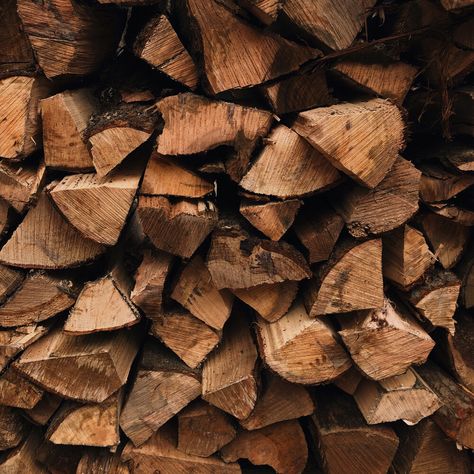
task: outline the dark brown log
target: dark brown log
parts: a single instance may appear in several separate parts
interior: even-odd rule
[[[36,458],[37,450],[42,440],[40,431],[32,431],[24,441],[14,449],[8,452],[9,453],[0,460],[0,471],[7,474],[14,473],[23,473],[48,474],[49,471],[43,466],[37,462]]]
[[[39,402],[32,408],[30,409],[23,410],[23,412],[28,419],[34,423],[38,425],[46,425],[59,407],[62,401],[60,397],[48,392],[43,392],[43,395]]]
[[[47,470],[48,473],[57,474],[76,474],[76,468],[82,456],[84,449],[81,447],[62,445],[56,445],[44,440],[36,450],[35,457],[38,463]]]
[[[267,26],[270,25],[277,20],[278,15],[282,7],[282,0],[238,0],[238,3],[241,5],[256,17],[260,21]]]
[[[92,473],[99,474],[130,474],[130,470],[126,463],[122,462],[120,458],[120,453],[111,453],[106,450],[89,450],[84,453],[79,462],[75,474],[88,474]],[[106,3],[103,0],[102,3]]]
[[[336,386],[346,393],[352,395],[354,394],[356,390],[358,385],[363,378],[359,370],[358,370],[353,366],[348,370],[337,377],[333,382]]]
[[[41,399],[44,393],[42,390],[33,384],[9,367],[0,377],[0,405],[5,406],[27,409],[33,409]]]
[[[456,272],[462,282],[461,291],[461,302],[463,306],[467,309],[474,307],[474,248],[471,247],[456,269]]]
[[[471,0],[441,0],[441,3],[445,9],[450,10],[456,10],[462,8],[468,7],[473,5],[473,1]]]
[[[23,273],[12,268],[4,265],[0,265],[0,303],[3,303],[8,296],[16,290],[21,283],[24,277]]]
[[[4,450],[16,447],[27,435],[30,427],[26,420],[21,416],[19,411],[9,407],[0,406],[0,450],[4,451]]]

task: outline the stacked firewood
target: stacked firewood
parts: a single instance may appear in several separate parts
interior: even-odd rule
[[[474,1],[463,0],[1,0],[0,17],[0,473],[111,474],[276,472],[280,474],[323,473],[339,474],[418,473],[467,474],[471,469],[470,451],[474,446],[474,245],[471,239],[474,211]]]

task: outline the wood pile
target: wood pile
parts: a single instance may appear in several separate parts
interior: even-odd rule
[[[0,17],[0,473],[103,474],[197,473],[466,474],[472,471],[474,442],[474,240],[474,0],[1,0]]]

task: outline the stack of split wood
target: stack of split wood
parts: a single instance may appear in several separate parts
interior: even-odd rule
[[[105,474],[201,474],[249,472],[357,474],[470,473],[474,446],[474,215],[474,0],[1,0],[0,15],[0,473]]]

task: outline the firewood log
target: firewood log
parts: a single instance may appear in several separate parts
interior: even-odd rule
[[[40,103],[43,126],[43,140],[46,167],[77,172],[93,170],[92,158],[82,134],[86,128],[91,115],[97,110],[98,104],[90,89],[80,89],[71,91],[65,91],[43,100]]]
[[[11,209],[8,203],[4,200],[0,198],[0,237],[4,235],[9,230],[11,218]]]
[[[334,251],[329,260],[320,267],[309,282],[304,294],[306,307],[311,317],[335,313],[344,313],[363,309],[380,308],[383,304],[382,257],[382,243],[380,239],[374,239],[359,244],[348,241],[344,242]]]
[[[47,392],[43,392],[43,396],[39,401],[33,408],[29,409],[24,409],[23,412],[27,419],[38,425],[46,425],[54,414],[61,404],[62,400],[61,398],[51,393]]]
[[[6,298],[16,290],[23,280],[24,276],[22,272],[16,270],[10,267],[0,264],[0,304],[4,302]]]
[[[36,197],[38,192],[41,187],[45,177],[46,168],[43,161],[36,165],[29,163],[21,163],[21,165],[4,160],[0,162],[0,196],[10,204],[17,212],[22,213],[25,209]]]
[[[346,395],[326,388],[315,392],[316,410],[312,417],[315,434],[315,441],[318,445],[325,473],[336,474],[343,472],[349,474],[358,474],[362,472],[372,474],[381,474],[387,472],[397,449],[398,439],[393,429],[386,425],[370,426],[365,422],[352,399]]]
[[[256,405],[250,416],[243,420],[240,420],[240,425],[247,430],[255,430],[283,421],[297,419],[301,417],[311,415],[314,410],[314,405],[306,388],[299,385],[290,383],[274,375],[269,374],[265,387],[262,393],[258,396]]]
[[[233,440],[236,435],[236,431],[227,415],[217,408],[200,400],[190,405],[178,414],[178,442],[177,447],[179,450],[191,455],[206,457],[210,456]]]
[[[21,444],[20,444],[14,449],[10,451],[7,455],[3,457],[0,463],[0,471],[9,474],[24,472],[24,473],[47,474],[49,471],[43,466],[36,461],[37,449],[41,443],[41,433],[37,431],[32,431]]]
[[[200,395],[201,391],[201,384],[199,372],[188,367],[175,356],[172,352],[153,341],[148,341],[144,348],[137,375],[122,411],[120,418],[120,427],[136,447],[144,444],[155,432],[183,408]]]
[[[428,205],[429,209],[438,215],[446,218],[456,223],[466,226],[474,226],[474,211],[462,207],[458,205],[453,202],[448,202],[446,203],[429,203]]]
[[[456,273],[461,280],[462,283],[461,288],[461,298],[460,298],[462,305],[467,309],[471,309],[474,305],[474,247],[471,245],[463,259],[460,262],[456,269]]]
[[[441,0],[441,3],[445,9],[450,10],[456,10],[462,8],[468,7],[474,4],[472,0]]]
[[[224,325],[231,313],[233,302],[233,295],[227,290],[218,290],[211,276],[211,274],[200,256],[196,255],[186,266],[180,275],[176,283],[171,294],[172,298],[186,308],[189,312],[209,326],[218,330],[222,329]]]
[[[257,371],[256,364],[258,355],[247,323],[243,314],[236,314],[234,318],[230,320],[225,329],[222,340],[217,349],[210,354],[203,366],[202,398],[211,404],[232,415],[239,419],[244,419],[248,417],[255,405],[257,397]],[[234,362],[238,360],[238,365]]]
[[[210,327],[186,311],[180,310],[164,311],[160,318],[153,321],[150,330],[150,334],[159,339],[179,357],[191,368],[196,368],[216,346],[220,340],[220,334]]]
[[[81,447],[64,445],[56,445],[45,440],[37,447],[35,454],[36,461],[50,473],[65,474],[76,474],[76,469],[85,448]]]
[[[333,384],[339,388],[346,393],[352,395],[354,394],[359,384],[363,377],[359,370],[358,370],[353,366],[348,370],[340,375],[335,379],[334,378]]]
[[[397,159],[398,153],[403,146],[404,127],[400,110],[388,101],[380,99],[372,99],[364,102],[343,103],[327,107],[321,107],[300,113],[293,125],[293,129],[319,151],[336,167],[364,186],[373,188],[381,182]]]
[[[63,402],[63,403],[50,422],[44,438],[55,444],[76,445],[85,446],[108,447],[116,446],[120,443],[119,428],[119,421],[120,411],[123,394],[119,391],[100,404],[78,404],[74,402]]]
[[[284,5],[283,11],[293,23],[308,34],[318,43],[322,43],[329,48],[336,50],[341,50],[349,47],[362,27],[368,13],[375,3],[375,0],[368,0],[344,2],[341,1],[333,2],[326,0],[322,2],[313,2],[310,0],[287,0]]]
[[[165,197],[157,196],[140,196],[138,204],[138,214],[143,230],[154,246],[161,250],[186,258],[191,257],[215,226],[217,222],[217,209],[211,201],[199,201],[195,202],[185,201],[172,202]]]
[[[350,359],[336,338],[336,333],[327,321],[322,318],[310,318],[301,302],[296,301],[285,316],[274,322],[270,323],[260,319],[256,326],[260,355],[264,363],[272,370],[282,377],[290,382],[304,384],[315,384],[330,381],[351,367]]]
[[[73,336],[67,335],[58,328],[30,346],[13,365],[15,369],[41,387],[66,398],[81,401],[87,401],[99,403],[106,399],[126,383],[133,360],[137,352],[140,341],[140,328],[82,336]]]
[[[246,9],[260,21],[265,25],[269,26],[276,21],[279,13],[282,7],[282,0],[238,0],[238,3]]]
[[[164,73],[173,79],[187,86],[191,89],[195,89],[199,83],[198,71],[190,55],[181,42],[167,17],[163,15],[161,15],[151,19],[140,33],[135,42],[134,47],[135,54],[153,67]]]
[[[14,266],[30,268],[59,269],[77,266],[95,259],[105,250],[102,245],[84,238],[74,227],[70,225],[54,207],[46,193],[42,193],[36,206],[31,209],[0,252],[0,262]]]
[[[474,97],[474,90],[472,86],[464,86],[466,87],[457,89],[453,95],[453,113],[450,124],[454,133],[474,136],[473,119],[472,112]],[[474,60],[474,52],[470,52],[470,60],[469,65],[471,70]]]
[[[472,18],[468,18],[464,21],[455,28],[453,35],[453,39],[456,44],[462,48],[474,50],[474,40],[471,33],[472,32],[473,20]]]
[[[258,286],[242,289],[235,289],[231,292],[249,306],[253,308],[262,318],[269,322],[273,322],[285,315],[293,302],[296,296],[298,289],[298,284],[294,281],[285,281],[285,282],[273,284],[263,284]]]
[[[409,287],[419,280],[434,263],[435,257],[430,251],[422,233],[409,225],[405,225],[383,236],[383,276],[404,288]]]
[[[114,52],[121,34],[123,23],[123,17],[115,10],[96,8],[78,3],[74,0],[56,0],[46,3],[39,3],[32,0],[18,0],[18,12],[39,64],[48,78],[55,78],[61,76],[81,76],[90,74],[96,70],[108,55]]]
[[[33,409],[41,399],[44,393],[41,389],[30,382],[11,368],[9,366],[4,373],[0,377],[0,405],[5,406],[29,409]]]
[[[403,374],[387,378],[378,382],[365,379],[361,380],[355,392],[354,397],[363,416],[369,424],[374,424],[399,420],[403,420],[410,424],[416,424],[422,419],[434,413],[443,404],[438,397],[426,384],[414,370],[410,369]]]
[[[359,186],[352,186],[347,193],[333,200],[333,205],[345,221],[351,235],[358,238],[390,231],[400,226],[413,216],[418,209],[418,196],[421,174],[412,163],[399,157],[383,180],[373,189],[369,189]]]
[[[90,451],[86,451],[82,456],[77,466],[76,473],[74,474],[88,474],[92,473],[101,474],[130,474],[129,466],[120,459],[120,453],[112,453],[105,450],[101,450],[91,449]],[[101,0],[101,3],[105,3],[104,0]]]
[[[474,171],[474,153],[471,146],[466,143],[460,142],[452,142],[440,147],[436,147],[433,151],[432,158],[438,158],[448,169],[451,168],[460,172],[470,171]]]
[[[304,433],[298,421],[294,420],[292,421],[285,421],[256,430],[250,431],[242,431],[237,434],[237,437],[221,450],[221,456],[225,462],[234,462],[241,458],[248,459],[253,465],[267,465],[272,467],[277,474],[301,474],[306,466],[308,455],[308,449]]]
[[[40,114],[39,108],[40,100],[48,95],[51,87],[49,82],[42,77],[13,76],[0,80],[0,100],[4,105],[0,114],[0,158],[16,160],[22,159],[38,149],[41,144],[41,137]]]
[[[426,383],[439,398],[442,404],[441,408],[436,411],[432,418],[447,436],[455,440],[457,444],[473,450],[474,444],[474,437],[472,427],[474,420],[474,397],[472,393],[451,379],[448,375],[432,362],[427,363],[416,370]]]
[[[131,465],[133,474],[149,474],[150,472],[175,473],[181,473],[192,472],[195,474],[241,474],[240,466],[236,463],[226,464],[217,457],[211,456],[206,458],[185,453],[181,451],[177,448],[177,435],[170,425],[166,425],[157,432],[145,443],[138,447],[134,447],[132,443],[127,444],[122,454],[122,459]]]
[[[30,427],[26,420],[21,416],[19,411],[9,407],[0,406],[0,449],[3,451],[18,446],[21,441],[26,437],[30,429]]]
[[[282,241],[276,242],[262,239],[250,235],[233,221],[222,221],[219,226],[213,233],[206,263],[213,281],[217,288],[227,288],[236,289],[247,288],[264,284],[278,283],[289,280],[297,281],[310,277],[311,273],[308,265],[303,256],[291,245]]]
[[[156,109],[162,114],[164,122],[163,132],[157,139],[157,152],[164,155],[172,155],[191,154],[206,151],[221,145],[235,144],[244,137],[251,141],[264,136],[268,133],[272,122],[272,115],[268,112],[261,110],[221,101],[216,101],[188,93],[163,98],[156,103]]]
[[[187,12],[192,19],[192,29],[193,35],[202,48],[204,71],[210,91],[215,94],[232,89],[254,86],[296,70],[304,63],[310,59],[320,55],[319,51],[289,41],[273,33],[263,31],[252,26],[235,15],[224,6],[212,0],[186,0]],[[221,54],[224,46],[226,54]]]

